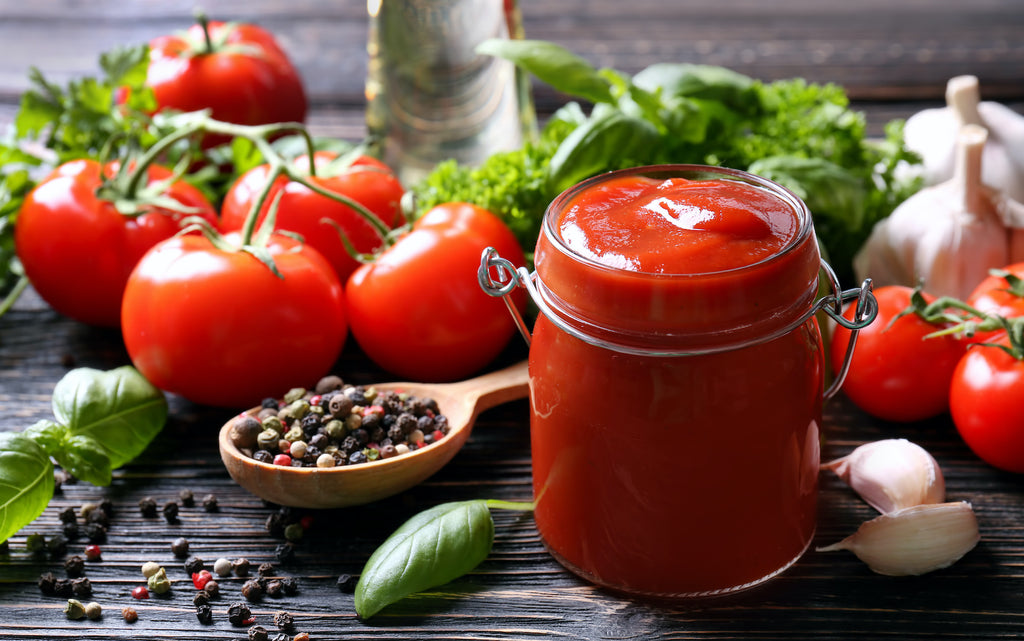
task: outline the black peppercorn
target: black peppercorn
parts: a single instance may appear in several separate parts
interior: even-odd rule
[[[254,579],[250,579],[244,583],[241,589],[242,595],[249,601],[258,601],[264,594],[264,589],[260,582]]]
[[[59,533],[49,538],[46,543],[48,552],[52,558],[57,558],[67,553],[67,539],[64,535]]]
[[[217,598],[219,595],[219,583],[212,579],[207,582],[202,591],[207,593],[210,598]]]
[[[367,462],[367,456],[361,451],[355,451],[350,454],[348,460],[348,464],[359,464]]]
[[[269,641],[269,633],[263,626],[256,625],[249,628],[248,633],[247,632],[249,641]]]
[[[275,579],[268,582],[266,586],[266,594],[271,597],[275,598],[281,596],[283,592],[283,583],[279,580]]]
[[[259,462],[266,463],[272,463],[274,456],[269,450],[261,449],[256,451],[253,455],[253,459]]]
[[[155,500],[151,497],[145,497],[139,501],[138,506],[143,517],[150,518],[155,517],[157,513],[157,505]]]
[[[179,497],[182,506],[190,508],[195,506],[194,494],[191,490],[186,488],[187,489],[182,489],[179,493]]]
[[[272,576],[275,572],[275,567],[272,563],[266,562],[262,563],[258,566],[257,573],[261,578]]]
[[[288,563],[294,561],[295,557],[295,545],[289,542],[277,546],[275,549],[275,556],[278,561],[282,563]]]
[[[73,507],[69,506],[60,511],[59,516],[60,521],[65,524],[70,523],[77,523],[77,516],[75,511]]]
[[[196,607],[196,615],[199,622],[203,624],[211,624],[213,621],[213,612],[212,607],[208,604],[201,604]]]
[[[215,495],[209,494],[204,497],[202,502],[204,510],[207,512],[216,512],[218,509],[218,501]]]
[[[250,569],[250,562],[245,558],[239,558],[232,562],[232,570],[235,575],[239,577],[245,577],[249,575]]]
[[[62,529],[62,533],[69,541],[78,539],[80,537],[81,533],[79,526],[77,522],[73,522],[69,523],[64,523]]]
[[[96,523],[104,526],[105,527],[109,527],[109,516],[107,512],[101,508],[97,507],[88,512],[85,518],[85,523]]]
[[[189,576],[200,572],[205,568],[205,564],[202,558],[192,556],[187,559],[183,565],[184,569]]]
[[[105,513],[109,517],[114,515],[113,503],[110,499],[106,498],[101,500],[99,506]]]
[[[250,609],[246,603],[242,602],[237,602],[228,607],[228,619],[231,624],[238,626],[243,625],[251,619],[252,615]]]
[[[93,543],[102,543],[106,541],[107,535],[107,528],[99,523],[89,523],[84,528],[84,532],[89,541]]]
[[[83,575],[85,568],[85,563],[82,557],[75,555],[68,558],[64,561],[64,567],[67,574],[70,578],[76,578]]]
[[[285,577],[280,580],[282,586],[284,594],[288,595],[292,595],[296,594],[298,590],[298,586],[297,581],[294,577]]]
[[[197,591],[193,598],[193,605],[197,608],[201,606],[210,604],[210,595],[204,590]]]
[[[172,553],[177,557],[182,558],[188,556],[190,545],[188,540],[182,536],[172,541],[171,548]]]
[[[265,522],[265,529],[271,536],[278,537],[282,536],[285,525],[284,518],[280,513],[276,512],[269,515],[268,516]]]
[[[167,522],[173,524],[178,522],[179,506],[176,501],[170,501],[163,506],[163,516]]]
[[[349,593],[353,592],[356,584],[356,580],[352,575],[346,574],[341,574],[337,580],[337,586],[342,592]]]
[[[294,625],[294,617],[288,611],[280,611],[275,613],[273,619],[275,626],[282,630],[290,630]]]
[[[47,572],[40,575],[37,583],[41,592],[46,595],[52,595],[56,593],[56,577],[51,572]]]
[[[76,597],[89,597],[92,593],[92,588],[90,580],[86,577],[80,577],[72,580],[71,583],[71,592]]]

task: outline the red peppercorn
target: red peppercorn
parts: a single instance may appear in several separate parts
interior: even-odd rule
[[[101,549],[98,545],[92,544],[85,547],[84,552],[85,558],[89,561],[97,561],[101,559]]]
[[[320,395],[315,395],[310,398],[309,403],[312,406],[316,406],[320,405],[322,400],[322,396]]]
[[[192,580],[196,589],[201,590],[206,587],[207,583],[212,579],[212,575],[209,571],[204,569],[199,572],[192,574]]]
[[[139,599],[149,599],[149,593],[148,589],[144,586],[138,586],[133,589],[131,593],[134,598]]]
[[[370,414],[376,414],[382,417],[384,416],[385,412],[384,408],[379,405],[373,405],[365,408],[365,409],[362,413],[364,417]]]
[[[287,454],[277,454],[273,459],[273,464],[277,465],[290,467],[292,462],[292,458]]]
[[[313,519],[312,515],[306,515],[301,518],[299,522],[303,529],[304,530],[309,530],[313,523]]]
[[[440,430],[436,430],[432,433],[433,441],[436,441],[435,442],[440,440],[446,435]]]

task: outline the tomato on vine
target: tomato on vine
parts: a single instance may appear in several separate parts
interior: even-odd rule
[[[960,361],[953,374],[950,390],[950,414],[959,433],[970,449],[980,458],[992,466],[1009,472],[1024,473],[1024,405],[1021,401],[1024,395],[1024,320],[1019,317],[1005,321],[1005,331],[994,342],[974,345]]]
[[[873,290],[878,306],[878,314],[874,322],[860,330],[856,346],[842,390],[851,401],[865,412],[880,419],[897,422],[909,422],[934,417],[946,411],[949,405],[949,390],[953,372],[966,348],[966,342],[954,334],[925,338],[952,325],[952,321],[937,323],[924,319],[921,313],[928,303],[935,301],[934,297],[906,286],[886,286]],[[830,353],[833,370],[838,374],[850,339],[851,331],[837,325],[831,345]],[[843,314],[850,319],[854,311],[851,307]]]
[[[210,21],[200,15],[198,21],[183,33],[161,36],[151,41],[146,85],[152,89],[159,109],[171,109],[188,112],[210,109],[212,118],[226,122],[248,125],[305,121],[308,105],[305,91],[300,75],[271,33],[256,25]],[[205,140],[207,146],[226,142],[228,138],[215,136]]]
[[[358,253],[369,254],[383,246],[383,236],[402,221],[401,202],[404,190],[394,173],[383,163],[371,157],[360,155],[353,158],[339,158],[335,152],[319,151],[314,155],[316,175],[309,175],[309,156],[297,157],[292,170],[307,178],[310,184],[303,184],[278,175],[260,211],[260,222],[266,216],[271,200],[279,197],[276,225],[278,229],[297,233],[327,258],[343,283],[360,264],[345,247],[340,230]],[[264,164],[247,171],[229,189],[221,208],[221,226],[226,232],[241,229],[257,198],[265,189],[271,172],[270,164]],[[360,213],[345,203],[346,198],[359,203],[367,210]],[[311,186],[343,198],[336,199],[314,190]]]
[[[200,216],[212,224],[216,223],[216,212],[199,190],[180,180],[168,168],[151,164],[136,176],[118,161],[102,164],[98,161],[82,159],[63,164],[34,188],[24,200],[15,225],[15,248],[26,274],[39,295],[57,312],[86,324],[114,327],[119,325],[122,295],[130,273],[142,256],[153,246],[179,232],[187,216]]]
[[[362,266],[351,275],[345,287],[348,318],[353,337],[372,361],[397,376],[416,381],[449,381],[464,378],[486,366],[504,349],[515,330],[515,325],[502,300],[488,295],[480,288],[476,275],[482,251],[490,245],[517,267],[524,265],[523,251],[516,238],[504,223],[491,212],[468,203],[448,203],[433,208],[416,221],[409,232],[369,263]],[[525,292],[518,290],[512,294],[520,311],[525,308]]]
[[[966,300],[966,304],[983,313],[1009,318],[1024,316],[1024,263],[1017,263],[1001,269],[991,270],[990,275],[978,284]],[[996,329],[992,331],[979,331],[971,338],[971,342],[986,342],[995,338],[1003,329]]]

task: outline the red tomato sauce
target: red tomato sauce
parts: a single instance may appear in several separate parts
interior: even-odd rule
[[[724,593],[759,583],[791,565],[809,545],[815,528],[823,372],[822,340],[813,316],[802,322],[814,298],[820,258],[806,209],[763,187],[732,179],[652,179],[627,172],[584,183],[552,204],[536,254],[537,275],[558,322],[583,333],[586,339],[569,334],[541,313],[534,329],[530,355],[533,467],[537,525],[548,548],[566,566],[594,583],[630,593],[675,597]]]

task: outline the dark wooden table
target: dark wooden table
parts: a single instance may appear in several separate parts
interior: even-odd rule
[[[946,417],[923,424],[893,425],[871,420],[840,398],[826,409],[824,459],[840,456],[862,442],[889,437],[906,437],[928,447],[945,470],[949,499],[972,502],[983,534],[979,546],[953,567],[920,578],[889,578],[874,574],[849,553],[810,553],[778,579],[734,598],[671,607],[646,604],[601,591],[572,576],[548,556],[529,516],[496,512],[496,539],[492,555],[474,572],[447,585],[402,601],[365,623],[355,616],[351,594],[336,585],[340,574],[357,575],[372,550],[408,516],[440,502],[473,498],[530,499],[528,404],[523,400],[484,413],[470,442],[442,472],[403,495],[369,506],[311,513],[313,525],[297,548],[295,561],[276,564],[276,573],[297,578],[298,593],[253,604],[256,621],[273,630],[272,615],[281,609],[295,614],[296,630],[316,639],[847,639],[1024,638],[1024,484],[1021,477],[993,471],[970,454]],[[225,609],[240,598],[241,579],[224,579],[213,625],[200,625],[192,610],[193,589],[169,545],[180,535],[191,541],[191,552],[210,562],[221,557],[275,562],[281,539],[266,531],[265,522],[276,510],[233,484],[217,456],[216,431],[230,414],[173,398],[170,423],[143,456],[116,473],[112,486],[64,485],[41,517],[10,539],[10,556],[0,557],[0,638],[29,639],[240,639],[247,631],[228,622]],[[656,60],[718,63],[766,80],[797,76],[843,85],[877,133],[887,120],[940,102],[947,78],[968,72],[980,76],[983,96],[1024,108],[1024,6],[1016,0],[872,0],[668,2],[664,0],[522,0],[527,35],[559,42],[599,64],[633,72]],[[117,0],[16,2],[0,0],[0,125],[13,116],[31,64],[56,80],[94,72],[97,54],[117,44],[137,42],[186,25],[194,2]],[[366,23],[364,3],[353,0],[209,0],[204,7],[213,18],[254,21],[276,32],[304,74],[313,100],[313,132],[353,140],[362,137]],[[129,362],[119,336],[61,318],[30,292],[0,322],[0,430],[19,430],[50,415],[50,392],[70,366],[109,368]],[[25,550],[26,535],[58,533],[60,509],[109,498],[116,510],[100,562],[87,565],[95,600],[106,608],[101,621],[68,621],[62,613],[64,599],[42,595],[35,582],[43,571],[63,576],[62,558],[35,560]],[[849,535],[874,513],[831,476],[823,475],[817,546]],[[136,503],[148,495],[163,505],[184,488],[218,497],[219,512],[184,507],[176,525],[142,517]],[[166,565],[175,584],[169,597],[135,601],[129,591],[143,582],[139,566],[150,559]],[[384,378],[351,344],[336,365],[337,372],[357,383]],[[542,115],[564,99],[539,86],[535,96]],[[128,626],[118,614],[125,604],[138,609],[139,621]],[[523,357],[524,347],[513,343],[502,361]],[[69,553],[80,553],[84,541],[75,541]]]

